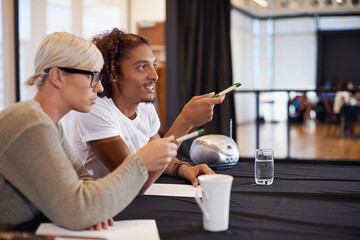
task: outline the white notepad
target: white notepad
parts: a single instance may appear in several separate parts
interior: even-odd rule
[[[52,223],[42,223],[37,230],[35,234],[38,235],[48,235],[80,237],[98,237],[110,240],[141,240],[145,239],[150,240],[160,240],[160,238],[156,224],[155,220],[127,220],[125,221],[115,221],[114,226],[106,230],[97,231],[93,231],[85,230],[75,231],[64,228]]]
[[[145,195],[163,196],[180,197],[195,197],[196,193],[196,191],[199,191],[199,189],[192,186],[193,185],[186,184],[188,185],[182,184],[161,184],[153,183],[147,190],[144,194]],[[201,193],[198,194],[201,196]]]

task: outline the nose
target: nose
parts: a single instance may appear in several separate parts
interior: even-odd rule
[[[155,67],[153,67],[151,73],[149,75],[149,79],[150,79],[156,82],[158,79],[158,75],[156,71]]]
[[[93,88],[95,92],[100,93],[104,91],[103,85],[102,84],[100,80],[95,88]]]

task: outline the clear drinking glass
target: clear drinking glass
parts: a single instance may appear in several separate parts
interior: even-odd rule
[[[256,184],[261,185],[270,185],[273,183],[274,175],[274,157],[273,150],[271,149],[256,149],[255,154],[255,168],[254,166],[255,180]]]

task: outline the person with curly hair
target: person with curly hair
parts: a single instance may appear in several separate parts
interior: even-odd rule
[[[155,84],[158,79],[156,68],[156,59],[149,45],[148,41],[140,36],[116,29],[97,36],[92,40],[104,56],[105,63],[102,72],[103,76],[102,81],[105,91],[99,94],[100,98],[89,113],[85,114],[80,113],[73,116],[74,128],[71,132],[71,141],[80,159],[94,178],[103,177],[121,164],[126,157],[147,143],[160,138],[158,131],[160,127],[160,122],[155,108],[152,103],[155,99]],[[177,137],[185,135],[194,127],[198,127],[212,120],[214,104],[219,104],[224,100],[224,96],[213,98],[215,92],[193,97],[184,107],[168,131],[165,136],[173,135]],[[163,173],[171,176],[183,178],[191,182],[194,186],[198,185],[197,176],[204,174],[210,174],[215,173],[205,164],[193,166],[174,157],[169,165],[162,170],[151,173],[141,192],[142,193]]]
[[[97,100],[97,94],[103,91],[100,72],[104,62],[102,55],[95,45],[84,39],[65,32],[61,32],[46,36],[36,53],[35,62],[35,73],[27,79],[26,84],[37,86],[37,92],[34,99],[14,104],[0,113],[0,231],[8,229],[36,218],[42,213],[57,225],[76,230],[88,228],[99,230],[113,224],[111,218],[124,209],[137,195],[151,173],[164,169],[176,154],[177,145],[170,142],[175,138],[172,136],[154,141],[146,145],[133,154],[126,157],[121,165],[104,178],[93,181],[79,160],[65,137],[60,120],[69,111],[89,112]]]

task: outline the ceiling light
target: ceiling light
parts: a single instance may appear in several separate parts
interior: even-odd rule
[[[346,4],[346,0],[336,0],[336,2],[340,5],[345,5]]]
[[[268,7],[268,5],[269,5],[267,0],[253,0],[254,2],[263,7]]]

